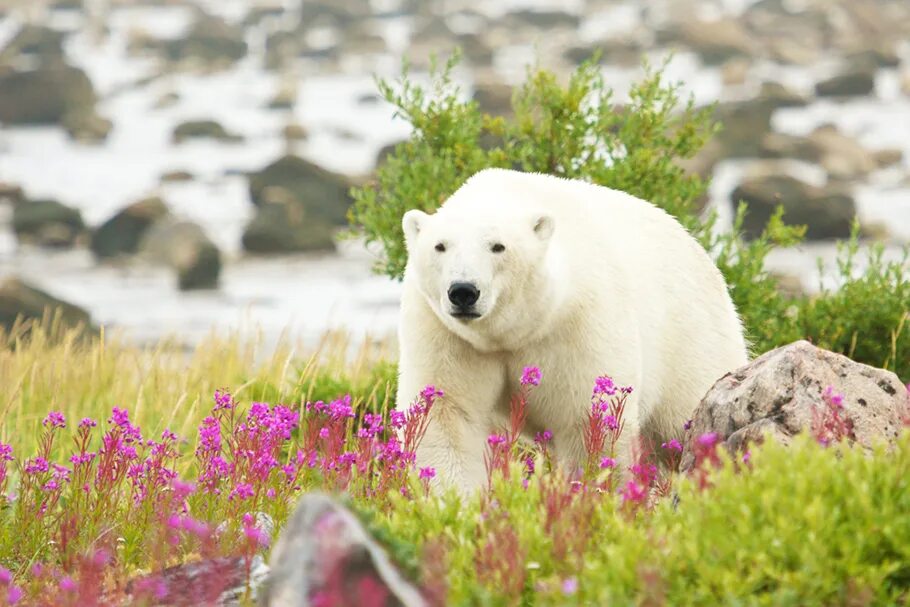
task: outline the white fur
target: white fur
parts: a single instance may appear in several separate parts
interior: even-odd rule
[[[411,210],[403,219],[409,255],[404,281],[399,333],[400,355],[398,407],[405,410],[424,386],[432,383],[446,393],[434,408],[428,431],[417,453],[418,465],[435,467],[440,482],[468,491],[486,482],[483,460],[486,437],[507,418],[509,395],[516,393],[523,366],[540,366],[544,378],[529,400],[528,434],[547,429],[554,433],[553,450],[559,460],[570,465],[584,459],[583,432],[595,377],[605,374],[635,389],[626,405],[625,428],[620,444],[621,463],[628,463],[632,439],[641,433],[658,442],[682,435],[682,426],[709,387],[724,374],[748,361],[741,325],[721,274],[705,251],[677,221],[656,206],[625,193],[579,181],[491,168],[475,174],[433,215]],[[446,294],[450,283],[459,281],[475,282],[480,291],[476,320],[453,319]],[[490,251],[495,242],[506,246],[502,253]],[[434,249],[441,242],[445,252]]]

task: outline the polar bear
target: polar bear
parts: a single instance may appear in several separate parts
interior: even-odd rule
[[[445,393],[432,409],[427,432],[417,452],[417,465],[434,467],[439,482],[468,493],[486,482],[484,455],[488,435],[507,420],[510,395],[517,393],[523,367],[538,366],[544,376],[529,398],[527,434],[549,429],[554,434],[551,449],[557,460],[569,466],[585,461],[583,438],[595,378],[604,374],[635,388],[626,403],[625,428],[618,445],[620,465],[627,464],[637,435],[659,442],[683,435],[683,425],[706,392],[718,378],[747,362],[747,349],[740,320],[721,274],[701,245],[672,217],[655,205],[625,193],[581,181],[502,169],[486,169],[472,176],[432,215],[413,209],[402,216],[408,258],[403,283],[399,330],[400,363],[397,407],[405,410],[424,386],[432,384]]]

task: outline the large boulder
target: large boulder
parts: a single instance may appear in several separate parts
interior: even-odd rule
[[[346,225],[346,214],[351,202],[349,191],[351,184],[350,180],[344,176],[329,171],[299,157],[292,155],[286,155],[259,171],[250,175],[249,180],[250,197],[254,204],[261,205],[267,201],[264,193],[268,190],[282,189],[282,201],[300,206],[308,218],[339,226]]]
[[[44,317],[53,318],[56,314],[62,326],[89,328],[91,323],[90,315],[82,308],[54,297],[47,293],[28,284],[17,277],[8,277],[0,280],[0,328],[9,331],[18,319],[22,321],[41,321]]]
[[[222,265],[220,251],[200,227],[195,223],[173,219],[163,219],[154,223],[141,240],[139,246],[140,253],[151,262],[166,265],[174,269],[177,275],[178,286],[181,290],[210,289],[217,287]]]
[[[118,212],[96,229],[92,235],[90,246],[94,254],[99,258],[107,258],[135,254],[138,250],[141,239],[152,225],[168,215],[168,209],[161,197],[150,197],[132,204]]]
[[[903,426],[903,417],[910,409],[910,393],[894,373],[857,363],[842,355],[818,348],[805,341],[799,341],[769,352],[718,380],[705,396],[694,413],[680,468],[688,471],[695,463],[692,440],[708,433],[716,433],[718,439],[732,450],[743,449],[749,443],[759,442],[769,435],[786,444],[798,433],[812,429],[827,406],[824,395],[829,388],[836,394],[843,396],[841,416],[852,423],[852,432],[857,443],[869,448],[878,442],[894,440]]]
[[[270,572],[260,595],[260,606],[265,607],[296,607],[304,605],[398,605],[402,607],[422,607],[428,604],[417,587],[401,573],[384,550],[351,512],[327,496],[320,494],[308,494],[303,496],[280,536],[270,556]]]
[[[751,238],[759,236],[776,208],[781,204],[784,208],[784,219],[791,224],[805,224],[807,228],[806,237],[812,239],[845,238],[849,236],[856,211],[853,198],[837,187],[817,187],[783,173],[760,173],[744,178],[731,194],[731,201],[735,206],[741,201],[748,203],[748,212],[743,225],[744,236]]]
[[[56,200],[43,199],[22,202],[14,206],[12,224],[13,230],[18,240],[23,243],[52,247],[66,247],[73,246],[84,231],[85,227],[80,211],[62,204]]]

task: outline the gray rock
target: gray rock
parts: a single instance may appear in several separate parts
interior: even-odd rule
[[[715,140],[721,145],[724,158],[754,157],[759,154],[761,138],[771,130],[771,117],[777,105],[768,100],[759,98],[740,102],[731,102],[719,104],[716,109],[714,118],[722,125],[722,130],[715,136]]]
[[[14,233],[20,242],[50,247],[68,247],[73,246],[84,231],[85,227],[80,211],[62,204],[55,200],[32,200],[15,205],[13,213],[12,225]]]
[[[549,30],[556,28],[562,28],[576,30],[580,26],[581,20],[580,16],[563,11],[557,10],[529,10],[519,10],[508,13],[503,19],[503,24],[510,28],[526,26]]]
[[[684,22],[676,29],[664,32],[660,35],[660,39],[665,42],[677,43],[691,49],[708,65],[719,65],[728,60],[735,57],[750,57],[755,55],[759,47],[758,43],[754,40],[752,34],[743,27],[739,20],[731,18],[726,18],[714,21],[701,21],[695,20]]]
[[[107,258],[137,253],[142,238],[155,222],[160,220],[168,215],[168,209],[161,197],[151,197],[134,203],[117,213],[96,229],[92,235],[90,247],[97,258]]]
[[[385,551],[370,535],[353,514],[327,496],[320,494],[308,494],[302,498],[278,540],[270,558],[271,571],[260,595],[260,607],[303,607],[313,604],[313,599],[319,592],[334,605],[364,605],[369,598],[370,604],[399,605],[406,607],[419,607],[427,604],[420,591],[399,572]],[[369,597],[363,594],[369,588]]]
[[[229,24],[219,17],[200,13],[192,26],[184,36],[174,39],[157,39],[142,35],[133,38],[129,45],[131,52],[152,52],[171,62],[182,62],[186,61],[197,62],[214,67],[230,66],[247,55],[248,49],[242,28]]]
[[[243,140],[242,136],[228,132],[219,122],[212,120],[195,120],[184,122],[175,127],[172,138],[175,143],[179,144],[191,139],[211,139],[222,142],[235,143]]]
[[[67,117],[93,115],[96,98],[95,91],[87,75],[80,69],[63,65],[56,65],[52,67],[42,67],[32,70],[14,70],[6,72],[0,71],[0,122],[7,124],[61,124]]]
[[[173,183],[193,181],[195,177],[192,173],[184,170],[176,170],[172,171],[167,171],[160,176],[160,181],[163,183]]]
[[[783,159],[787,158],[800,160],[814,163],[820,161],[820,149],[807,138],[793,135],[772,132],[765,135],[762,139],[760,144],[759,157],[764,158]]]
[[[247,226],[242,237],[242,243],[245,250],[252,253],[265,254],[274,254],[300,252],[335,251],[332,226],[322,219],[308,217],[302,207],[291,200],[289,193],[280,189],[267,192],[270,201],[260,204],[253,219]]]
[[[35,61],[41,64],[57,64],[62,63],[64,57],[63,44],[65,33],[42,25],[24,24],[16,34],[0,52],[0,63],[10,63],[22,59]]]
[[[849,97],[870,95],[875,90],[875,79],[873,71],[866,69],[853,69],[817,83],[815,87],[816,94],[821,97]]]
[[[217,287],[221,269],[221,257],[218,248],[198,225],[191,222],[171,219],[163,219],[155,222],[142,238],[139,245],[139,251],[147,260],[173,268],[177,273],[178,286],[181,290],[208,289]]]
[[[17,320],[41,322],[43,318],[53,318],[56,314],[61,324],[66,327],[73,327],[90,328],[91,320],[88,312],[77,306],[54,297],[47,293],[28,284],[17,277],[9,277],[0,281],[0,327],[10,332]]]
[[[330,225],[341,226],[346,225],[346,214],[351,202],[349,191],[351,184],[350,180],[344,176],[329,171],[299,157],[292,155],[286,155],[259,171],[250,175],[249,179],[250,197],[254,204],[261,205],[265,201],[264,192],[270,188],[281,188],[280,202],[299,205],[307,217]]]
[[[744,236],[755,239],[761,233],[777,206],[784,206],[784,220],[790,224],[807,225],[806,238],[811,239],[848,238],[856,212],[853,198],[840,189],[834,187],[818,188],[785,174],[769,173],[747,177],[731,194],[731,201],[735,206],[741,201],[748,203],[748,212],[743,225]]]
[[[496,116],[509,116],[513,113],[512,104],[513,87],[498,80],[491,78],[483,78],[474,83],[474,87],[473,100],[477,102],[481,111]]]
[[[258,591],[268,574],[268,568],[262,557],[257,554],[253,556],[249,565],[243,557],[228,557],[198,560],[180,564],[155,573],[138,576],[128,581],[125,590],[134,602],[161,606],[170,605],[180,606],[207,605],[218,607],[237,607],[249,605],[249,599],[256,600]]]
[[[893,49],[887,48],[869,48],[848,54],[845,58],[845,62],[849,65],[858,70],[865,71],[874,70],[880,68],[895,68],[900,66],[901,62],[901,58]]]
[[[25,195],[23,189],[16,184],[0,181],[0,204],[7,204],[15,206],[24,201],[25,201]]]
[[[819,162],[832,178],[850,180],[865,176],[878,168],[878,164],[873,153],[861,145],[855,140],[841,133],[835,125],[821,125],[809,135],[809,142],[819,150]]]
[[[769,81],[763,83],[759,94],[759,98],[765,100],[774,108],[801,107],[808,105],[809,101],[807,98],[777,82]]]
[[[843,395],[844,416],[852,422],[856,442],[866,448],[883,441],[894,441],[903,426],[902,419],[910,406],[910,393],[894,373],[857,363],[842,355],[818,348],[804,340],[767,352],[743,367],[720,378],[708,392],[695,412],[682,457],[681,470],[689,470],[694,464],[693,439],[713,431],[727,447],[734,450],[745,448],[748,443],[759,442],[769,435],[787,445],[796,433],[811,429],[815,418],[825,406],[822,395],[829,386],[837,393]]]

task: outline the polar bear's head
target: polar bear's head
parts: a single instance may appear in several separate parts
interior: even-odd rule
[[[539,320],[539,306],[548,304],[538,300],[549,292],[545,277],[546,255],[555,226],[553,218],[546,213],[509,205],[482,205],[481,213],[475,204],[447,204],[431,216],[419,210],[407,211],[402,221],[409,257],[406,281],[413,281],[440,320],[450,329],[479,347],[492,348],[502,344],[502,337],[522,322]]]

